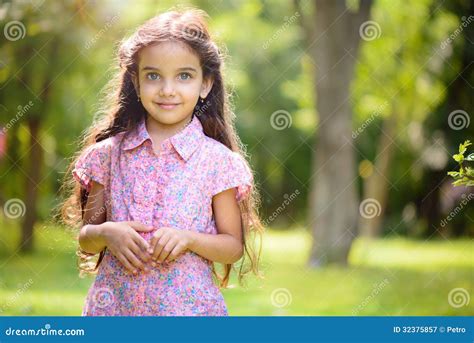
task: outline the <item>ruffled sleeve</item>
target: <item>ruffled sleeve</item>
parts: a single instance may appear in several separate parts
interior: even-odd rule
[[[229,151],[222,159],[221,161],[217,161],[216,165],[215,178],[211,182],[212,184],[210,188],[213,196],[231,188],[237,188],[236,200],[239,202],[245,199],[250,194],[253,181],[252,173],[247,163],[241,155],[235,152]]]
[[[80,184],[84,188],[89,192],[91,188],[91,180],[101,184],[106,187],[108,186],[110,177],[110,168],[111,152],[109,139],[96,143],[87,148],[79,157],[72,172],[74,177]]]

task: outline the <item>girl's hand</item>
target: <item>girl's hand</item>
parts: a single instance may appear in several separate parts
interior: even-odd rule
[[[165,261],[168,262],[175,260],[178,256],[189,248],[191,239],[190,238],[190,232],[187,230],[181,230],[169,227],[162,227],[153,234],[148,252],[152,255],[152,261],[161,262]]]
[[[106,222],[104,228],[104,236],[107,247],[111,252],[123,265],[127,270],[135,274],[138,272],[138,269],[147,269],[144,263],[150,261],[150,254],[146,253],[149,246],[147,241],[139,235],[137,231],[148,232],[154,229],[139,222]]]

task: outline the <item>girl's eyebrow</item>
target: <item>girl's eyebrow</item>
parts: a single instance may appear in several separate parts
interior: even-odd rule
[[[183,68],[178,68],[177,71],[192,71],[197,73],[197,70],[195,68],[191,67],[181,67]],[[142,68],[142,71],[149,70],[160,71],[160,69],[155,67],[150,66],[146,66]]]

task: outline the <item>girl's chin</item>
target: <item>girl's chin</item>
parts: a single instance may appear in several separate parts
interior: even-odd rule
[[[184,120],[187,117],[185,116],[174,113],[170,111],[164,112],[161,111],[157,114],[156,111],[151,113],[149,111],[148,113],[151,118],[152,119],[157,122],[164,125],[172,125],[177,124]]]

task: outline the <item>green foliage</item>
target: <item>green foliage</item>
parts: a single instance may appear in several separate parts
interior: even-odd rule
[[[447,174],[453,177],[455,180],[453,183],[454,186],[462,186],[460,185],[469,186],[474,186],[474,169],[464,164],[466,162],[474,162],[474,153],[469,154],[468,156],[463,156],[467,151],[467,147],[473,144],[467,139],[464,143],[459,145],[459,153],[453,155],[453,159],[459,164],[459,171],[449,171]]]
[[[149,18],[172,7],[177,1],[141,0],[139,7],[133,2],[94,2],[68,0],[55,4],[43,1],[27,1],[5,2],[0,5],[0,20],[6,22],[17,20],[25,26],[25,36],[17,41],[0,40],[0,127],[14,121],[7,134],[8,150],[0,165],[0,174],[4,179],[0,194],[5,199],[26,197],[25,182],[28,163],[26,156],[30,148],[27,121],[33,115],[42,120],[39,143],[44,149],[44,162],[38,200],[39,218],[46,219],[58,200],[57,193],[61,179],[81,133],[92,121],[103,87],[112,76],[111,69],[115,67],[113,55],[117,42]],[[301,194],[272,224],[287,226],[306,219],[310,186],[314,179],[312,162],[318,131],[314,77],[320,70],[311,58],[298,20],[304,15],[309,17],[316,12],[311,1],[302,1],[299,14],[291,1],[266,0],[218,2],[203,0],[177,2],[196,6],[210,13],[210,27],[216,41],[227,46],[225,79],[234,96],[237,129],[248,150],[262,196],[262,218],[267,218],[285,201],[284,197],[298,189]],[[380,38],[361,42],[359,56],[350,50],[345,58],[358,58],[353,81],[350,101],[353,107],[353,129],[367,126],[353,143],[359,160],[375,161],[383,120],[395,117],[394,132],[395,155],[387,178],[391,186],[389,215],[394,215],[397,224],[405,206],[414,200],[406,196],[427,183],[423,178],[427,169],[420,157],[425,149],[433,145],[431,138],[435,129],[428,128],[426,121],[445,122],[446,110],[432,111],[445,101],[452,80],[461,74],[459,47],[464,43],[461,34],[441,52],[438,47],[460,26],[461,18],[433,0],[412,2],[410,12],[388,0],[374,1],[371,19],[380,24]],[[283,110],[290,114],[291,125],[281,131],[270,126],[271,114]],[[31,101],[35,104],[25,114],[19,110]],[[462,138],[449,136],[447,142],[459,142]],[[356,9],[359,0],[350,1],[350,9]],[[469,112],[472,106],[467,104],[463,107]],[[460,134],[452,129],[448,135]],[[362,189],[362,181],[354,180]]]

